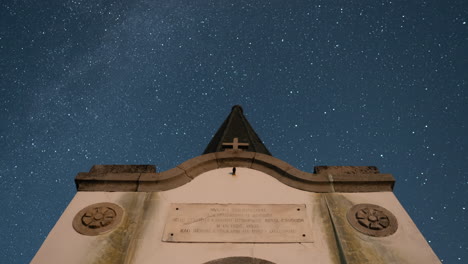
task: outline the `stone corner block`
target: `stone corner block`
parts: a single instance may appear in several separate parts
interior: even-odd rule
[[[94,174],[119,173],[145,173],[156,172],[156,167],[153,165],[95,165],[90,169],[89,173]]]
[[[324,174],[322,173],[331,174],[378,174],[379,172],[378,168],[375,166],[315,166],[314,169],[314,173],[319,174]]]
[[[363,174],[355,175],[343,174],[338,175],[333,175],[333,184],[335,192],[378,192],[393,191],[395,180],[391,174]]]
[[[137,191],[139,177],[141,173],[115,173],[99,174],[83,173],[79,173],[75,178],[75,183],[78,191],[99,191],[110,192],[117,191],[128,192]]]

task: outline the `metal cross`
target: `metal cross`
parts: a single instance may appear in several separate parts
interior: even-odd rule
[[[237,137],[235,138],[234,139],[232,143],[222,143],[222,146],[228,147],[232,147],[233,150],[237,150],[240,148],[238,147],[248,148],[249,144],[250,143],[240,143],[239,144],[238,139]]]

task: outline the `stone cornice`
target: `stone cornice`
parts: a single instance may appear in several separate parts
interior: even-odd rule
[[[78,191],[95,191],[146,192],[155,192],[169,190],[184,185],[202,173],[219,168],[232,167],[243,167],[261,171],[275,178],[279,181],[291,187],[305,191],[325,193],[334,192],[373,192],[392,191],[395,181],[391,174],[380,174],[376,167],[350,166],[321,166],[315,167],[315,173],[304,172],[281,160],[261,153],[241,151],[225,151],[202,155],[186,161],[174,168],[159,173],[155,172],[154,166],[146,165],[96,165],[87,173],[81,172],[76,176],[75,181]]]

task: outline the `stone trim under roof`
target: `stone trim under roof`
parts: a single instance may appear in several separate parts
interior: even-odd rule
[[[372,166],[316,166],[313,173],[304,172],[281,160],[266,154],[239,150],[240,151],[227,151],[205,154],[186,161],[174,168],[161,172],[156,172],[155,167],[150,165],[96,165],[88,172],[81,172],[76,176],[75,181],[78,191],[98,191],[111,192],[115,191],[126,192],[154,192],[170,190],[186,184],[203,173],[214,169],[230,167],[243,167],[261,171],[275,178],[284,184],[297,189],[312,192],[326,193],[339,192],[380,192],[393,191],[395,180],[391,174],[380,174],[377,168]],[[138,166],[133,169],[132,166]]]

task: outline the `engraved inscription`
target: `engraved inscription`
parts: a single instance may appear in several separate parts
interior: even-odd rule
[[[170,242],[288,242],[313,242],[305,205],[278,204],[274,205],[246,204],[173,204],[170,209],[166,223],[163,241]]]

